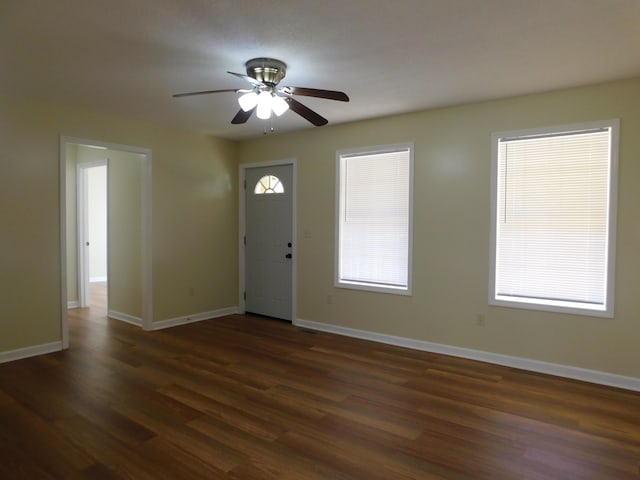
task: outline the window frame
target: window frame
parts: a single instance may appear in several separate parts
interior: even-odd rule
[[[335,224],[334,278],[334,287],[407,296],[412,296],[412,266],[414,206],[414,146],[412,142],[405,143],[349,149],[336,151]],[[407,270],[407,287],[376,284],[360,281],[342,280],[340,272],[341,238],[341,215],[343,198],[341,169],[343,158],[398,152],[407,150],[409,154],[409,177],[408,194],[409,198],[408,213],[408,219]]]
[[[618,167],[619,119],[606,120],[512,131],[496,132],[491,135],[491,209],[489,282],[488,301],[489,305],[522,309],[572,314],[588,316],[612,318],[614,313],[615,262],[618,184]],[[597,129],[610,129],[607,241],[606,258],[605,300],[602,308],[596,308],[592,305],[569,301],[501,296],[496,295],[497,253],[498,189],[499,163],[498,158],[500,140],[508,138],[521,138],[569,133],[573,132],[577,133]]]

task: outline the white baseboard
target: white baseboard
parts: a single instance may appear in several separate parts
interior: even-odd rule
[[[112,310],[108,310],[107,316],[114,319],[137,326],[142,327],[143,322],[141,318],[137,317],[124,313]]]
[[[62,342],[59,341],[50,343],[32,346],[14,350],[2,352],[0,352],[0,363],[3,363],[35,356],[56,352],[62,350]]]
[[[293,324],[299,327],[346,336],[418,350],[464,358],[536,372],[635,391],[640,391],[640,378],[630,377],[599,371],[523,358],[464,348],[407,338],[383,334],[333,325],[300,319],[296,319]]]
[[[73,301],[68,301],[67,304],[67,309],[72,309],[79,308],[80,306],[79,301],[75,301],[75,300]]]
[[[196,322],[235,314],[239,313],[239,308],[237,307],[230,307],[207,312],[204,312],[196,314],[158,321],[154,321],[151,326],[151,330],[158,330]]]

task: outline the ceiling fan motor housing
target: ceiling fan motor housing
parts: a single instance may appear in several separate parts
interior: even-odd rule
[[[269,86],[275,86],[285,77],[286,71],[286,64],[281,61],[269,58],[255,58],[246,62],[246,67],[247,75]]]

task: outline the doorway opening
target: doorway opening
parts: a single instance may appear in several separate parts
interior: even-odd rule
[[[151,301],[151,151],[147,149],[67,137],[62,137],[60,154],[61,230],[61,299],[63,348],[69,347],[68,309],[92,307],[105,310],[103,315],[150,329],[152,320]]]

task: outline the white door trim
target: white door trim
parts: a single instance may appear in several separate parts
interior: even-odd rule
[[[66,228],[67,221],[66,208],[66,194],[67,190],[66,173],[66,154],[68,146],[72,144],[91,145],[140,154],[142,163],[141,207],[142,217],[142,243],[141,247],[142,255],[142,325],[145,330],[151,330],[153,318],[152,303],[152,167],[152,149],[123,145],[83,138],[64,136],[60,136],[59,166],[60,176],[59,181],[60,203],[60,239],[61,285],[60,285],[62,348],[65,349],[69,347],[67,300],[67,262],[66,247],[67,243]]]
[[[296,224],[297,198],[297,159],[287,159],[283,160],[242,164],[239,167],[239,251],[239,298],[240,312],[245,314],[245,302],[244,295],[246,283],[245,272],[245,249],[244,240],[246,233],[246,211],[245,188],[246,170],[254,168],[259,168],[273,166],[291,165],[293,182],[292,189],[292,227],[291,238],[293,239],[292,256],[291,310],[292,324],[297,317],[296,314],[297,310],[296,305],[297,279],[297,228]]]
[[[79,302],[80,308],[89,306],[88,295],[89,273],[87,254],[87,250],[84,246],[88,239],[88,193],[87,189],[88,181],[88,169],[101,166],[106,166],[108,171],[108,159],[77,164],[76,169],[76,184],[77,198],[76,204],[77,226],[77,271]]]

